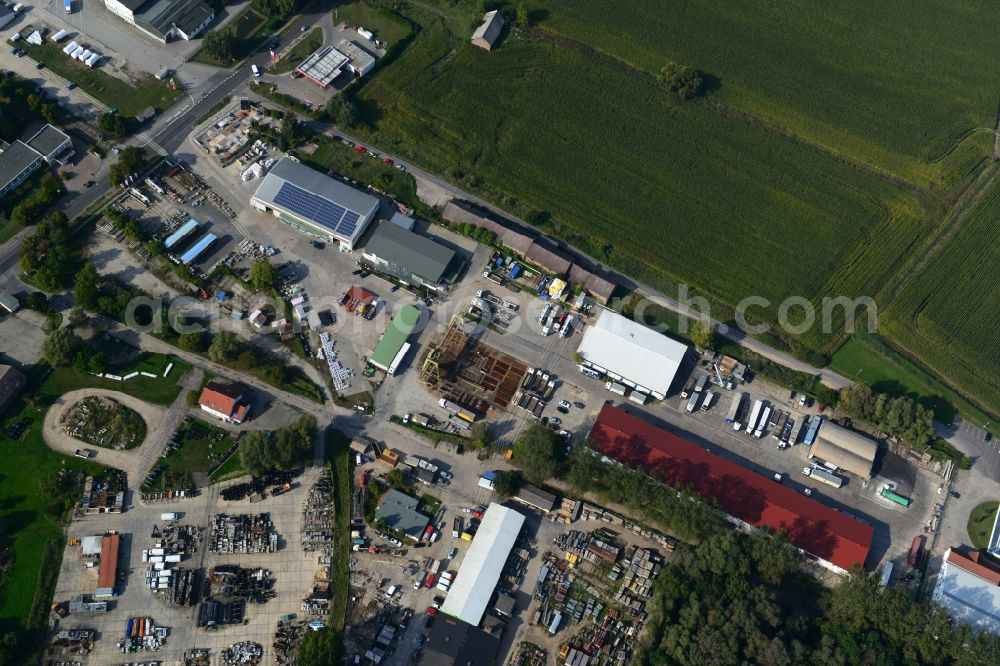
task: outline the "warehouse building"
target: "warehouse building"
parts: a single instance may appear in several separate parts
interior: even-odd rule
[[[478,625],[482,619],[512,549],[525,521],[525,515],[496,503],[491,503],[487,510],[458,572],[453,585],[441,609],[442,613],[473,625]]]
[[[373,366],[386,372],[391,375],[395,373],[407,354],[410,346],[407,341],[420,321],[421,311],[413,305],[404,305],[393,319],[374,350],[369,361]]]
[[[44,165],[44,161],[41,155],[23,142],[18,140],[10,144],[0,152],[0,199],[20,185],[35,171]]]
[[[694,494],[704,499],[713,499],[721,510],[727,513],[731,521],[743,527],[764,527],[786,532],[791,543],[821,566],[838,573],[846,573],[852,566],[863,566],[871,549],[874,533],[872,526],[799,493],[787,486],[710,452],[700,446],[650,424],[610,404],[605,404],[589,435],[594,446],[607,457],[631,466],[655,471],[665,482],[674,487],[690,488]]]
[[[97,586],[94,594],[94,598],[108,598],[116,595],[119,547],[120,547],[120,534],[110,534],[102,537],[102,542]]]
[[[164,45],[170,41],[178,39],[190,40],[196,38],[211,24],[215,17],[215,12],[210,4],[202,0],[105,0],[106,9],[136,28],[150,38]]]
[[[384,497],[382,502],[376,512],[376,518],[381,518],[390,529],[400,530],[408,536],[416,540],[420,538],[431,519],[417,510],[420,502],[418,498],[406,494],[394,489],[389,489]]]
[[[423,287],[436,291],[443,290],[458,278],[459,267],[455,252],[429,238],[390,221],[380,223],[371,236],[364,249],[364,258],[372,263],[378,270],[392,275],[407,284]]]
[[[283,157],[262,180],[251,200],[251,204],[260,211],[270,213],[284,222],[307,233],[330,240],[336,239],[344,250],[354,250],[358,240],[377,215],[379,208],[378,199],[308,167],[289,157]]]
[[[516,501],[539,511],[543,513],[548,514],[556,508],[556,496],[550,493],[530,484],[524,484],[512,498]]]
[[[956,621],[969,626],[974,630],[1000,634],[1000,569],[990,562],[977,550],[963,551],[950,548],[945,552],[941,568],[933,594],[933,600],[945,607]]]
[[[578,351],[582,359],[581,366],[598,372],[615,381],[661,400],[665,398],[688,349],[685,345],[612,311],[606,311],[601,313],[596,323],[586,329]]]
[[[829,421],[823,421],[814,442],[809,449],[809,458],[816,458],[834,465],[863,479],[867,480],[872,477],[872,471],[878,448],[877,442],[859,433],[849,430]]]

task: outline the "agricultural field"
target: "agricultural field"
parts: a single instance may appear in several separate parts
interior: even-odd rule
[[[800,4],[771,0],[721,3],[704,0],[665,3],[654,0],[621,0],[611,12],[608,5],[594,0],[531,0],[526,5],[543,16],[542,27],[586,44],[646,72],[656,73],[670,61],[689,65],[712,76],[714,101],[737,109],[852,160],[873,166],[924,188],[938,178],[932,160],[945,153],[968,131],[977,127],[993,128],[996,120],[1000,67],[990,50],[1000,26],[1000,8],[973,2],[915,3],[897,0],[872,3],[856,0],[840,3]]]
[[[994,180],[989,189],[957,229],[893,302],[881,318],[881,332],[900,344],[932,370],[945,376],[978,404],[995,414],[1000,408],[1000,382],[997,375],[1000,364],[1000,329],[995,325],[1000,307],[1000,292],[997,288],[997,268],[1000,264],[1000,244],[996,243],[996,222],[1000,214],[1000,180]]]
[[[888,183],[787,138],[668,94],[652,76],[592,52],[568,49],[546,41],[510,35],[502,48],[488,55],[432,25],[391,65],[374,76],[357,94],[366,118],[373,119],[375,144],[401,152],[470,186],[482,181],[501,202],[512,199],[551,216],[547,230],[646,283],[671,291],[672,284],[683,282],[723,303],[734,304],[752,293],[777,303],[793,292],[815,300],[836,281],[839,294],[851,296],[872,294],[913,242],[931,230],[930,220],[920,201]]]

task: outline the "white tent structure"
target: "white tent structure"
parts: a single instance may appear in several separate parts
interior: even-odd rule
[[[94,52],[90,57],[85,60],[85,64],[92,68],[104,57],[100,53]]]
[[[586,329],[578,351],[582,358],[581,366],[594,370],[629,387],[651,395],[657,399],[664,399],[688,349],[686,345],[619,314],[606,310],[601,313],[596,323]]]
[[[514,544],[525,521],[525,516],[517,511],[492,502],[486,512],[446,599],[440,610],[444,613],[475,626],[480,623]]]
[[[68,34],[68,31],[64,29],[61,29],[50,37],[51,41],[58,42],[65,38]]]
[[[68,55],[71,55],[79,46],[76,41],[72,41],[63,48],[63,52]]]

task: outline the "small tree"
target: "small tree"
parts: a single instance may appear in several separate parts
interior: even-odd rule
[[[81,348],[82,341],[73,331],[67,328],[60,328],[49,334],[43,344],[43,355],[46,361],[53,367],[62,367],[69,366],[74,362],[77,352]]]
[[[530,27],[530,13],[526,6],[523,2],[519,2],[516,8],[516,21],[522,28],[526,28]]]
[[[229,25],[228,26],[208,32],[205,36],[202,47],[211,58],[222,61],[228,61],[233,58],[238,41],[238,37],[235,26]]]
[[[204,334],[201,332],[182,333],[178,339],[177,346],[184,351],[193,352],[200,352],[204,350]]]
[[[186,401],[189,407],[194,407],[198,404],[200,395],[197,390],[191,390],[187,392]]]
[[[554,432],[537,422],[527,428],[515,444],[513,458],[523,469],[525,478],[531,483],[540,484],[555,475],[558,465],[558,457],[557,438]]]
[[[29,296],[27,300],[27,306],[31,309],[43,313],[47,313],[49,310],[49,299],[45,294],[39,291],[34,291]]]
[[[691,338],[698,350],[709,350],[714,348],[715,344],[715,332],[714,328],[710,322],[705,320],[699,319],[693,325],[690,332]]]
[[[703,80],[700,72],[689,66],[684,66],[671,62],[661,69],[660,79],[670,90],[684,99],[693,99],[703,95]]]
[[[94,310],[97,306],[100,295],[100,291],[98,285],[98,275],[96,269],[92,264],[88,262],[83,265],[76,275],[74,279],[73,299],[76,306],[81,309]]]
[[[87,324],[88,320],[86,313],[81,307],[74,307],[69,314],[68,319],[68,325],[72,328],[77,328],[85,326]]]
[[[499,497],[510,497],[516,494],[523,484],[523,479],[519,472],[511,470],[497,472],[493,482],[494,490]]]
[[[223,363],[231,361],[237,355],[240,345],[238,340],[235,334],[229,331],[221,331],[214,336],[208,349],[208,356],[213,362]]]
[[[473,424],[470,429],[470,433],[472,441],[481,447],[486,447],[491,445],[495,441],[495,436],[489,424],[485,421],[480,421]]]
[[[253,287],[260,291],[268,290],[274,288],[277,284],[277,271],[273,265],[267,260],[262,260],[257,262],[251,267],[250,274],[250,280]]]

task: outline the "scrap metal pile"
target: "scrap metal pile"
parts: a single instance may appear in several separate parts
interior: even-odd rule
[[[306,632],[307,626],[304,620],[279,620],[274,641],[272,646],[275,652],[275,663],[279,665],[294,663],[295,656],[303,636]]]
[[[334,517],[332,503],[332,485],[329,470],[324,468],[316,483],[310,488],[303,512],[302,542],[304,551],[324,550],[332,545]]]
[[[644,599],[652,598],[654,581],[662,569],[663,565],[663,559],[655,550],[634,547],[623,561],[614,566],[608,576],[610,580],[620,582],[620,586],[614,600],[627,608],[632,616],[644,620],[646,616]]]
[[[278,548],[278,537],[268,512],[255,515],[238,514],[240,515],[218,514],[214,517],[209,551],[221,553],[238,553],[243,554],[276,552]]]
[[[254,666],[259,663],[263,654],[263,647],[258,643],[250,641],[243,641],[234,644],[223,650],[221,655],[222,663],[227,666]]]
[[[241,501],[249,496],[251,503],[265,499],[269,488],[273,486],[284,488],[285,484],[289,484],[294,476],[289,472],[273,472],[250,481],[233,485],[223,489],[220,494],[224,501]]]
[[[161,589],[158,584],[156,591],[162,599],[171,604],[186,607],[194,606],[197,602],[199,597],[198,592],[200,588],[198,582],[201,569],[194,569],[178,568],[172,570],[172,575],[167,580],[167,585]]]
[[[205,598],[214,598],[237,599],[257,604],[264,603],[275,596],[274,587],[275,580],[268,569],[260,568],[249,569],[234,565],[218,565],[208,571],[205,581],[204,592]]]

